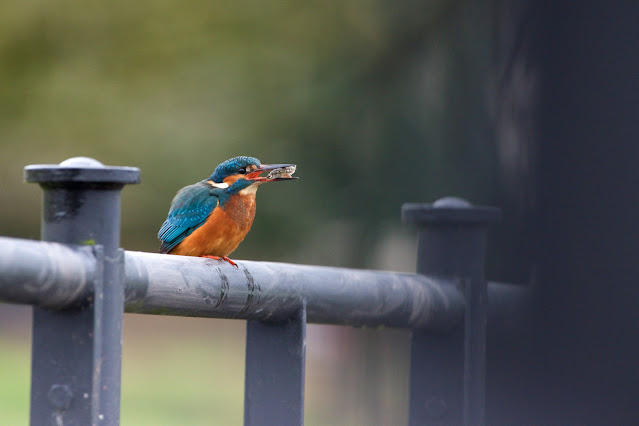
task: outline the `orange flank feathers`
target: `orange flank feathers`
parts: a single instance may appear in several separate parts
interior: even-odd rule
[[[207,219],[205,223],[188,236],[169,253],[173,254],[193,256],[215,256],[226,257],[237,248],[251,228],[254,218],[256,209],[255,192],[251,194],[239,194],[230,198],[222,209],[219,205]]]

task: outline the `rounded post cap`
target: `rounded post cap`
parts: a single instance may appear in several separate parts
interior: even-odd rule
[[[73,157],[62,162],[58,165],[50,164],[27,165],[24,169],[25,182],[45,184],[78,183],[111,184],[132,184],[140,182],[140,168],[132,167],[106,166],[93,158],[85,157]]]
[[[444,197],[432,203],[407,203],[402,206],[402,218],[405,222],[419,225],[452,224],[473,224],[477,225],[494,223],[500,220],[501,212],[499,208],[488,206],[474,206],[464,199],[456,197]]]

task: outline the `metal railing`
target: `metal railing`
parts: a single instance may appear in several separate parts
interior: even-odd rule
[[[444,198],[432,204],[408,204],[403,207],[403,219],[418,226],[417,274],[411,274],[263,262],[237,261],[239,268],[205,259],[119,250],[120,192],[125,184],[139,182],[139,169],[105,166],[92,159],[74,158],[57,165],[38,165],[25,167],[26,181],[39,183],[44,190],[42,242],[0,237],[0,301],[33,305],[33,331],[30,423],[115,425],[119,423],[122,325],[123,312],[187,316],[243,319],[247,320],[244,424],[303,424],[304,397],[305,331],[306,322],[360,326],[364,325],[397,327],[411,329],[410,424],[482,424],[484,416],[486,327],[488,315],[502,323],[527,297],[518,287],[484,282],[483,272],[485,236],[488,225],[497,220],[499,213],[496,208],[472,206],[457,198]]]

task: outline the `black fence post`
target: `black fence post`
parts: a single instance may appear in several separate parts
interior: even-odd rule
[[[304,421],[304,397],[306,318],[306,307],[303,301],[296,316],[286,321],[280,322],[247,321],[245,383],[244,422],[245,426],[260,425],[302,425]]]
[[[413,331],[411,339],[411,370],[409,423],[413,425],[444,424],[482,425],[484,421],[485,389],[485,361],[487,293],[484,277],[484,256],[485,236],[488,224],[497,220],[500,214],[497,208],[472,206],[462,199],[447,197],[430,204],[405,204],[402,210],[404,220],[419,226],[419,236],[417,272],[449,279],[465,294],[466,305],[464,322],[446,334],[437,334]]]
[[[119,425],[120,405],[121,353],[124,282],[123,252],[119,248],[120,222],[120,193],[125,183],[139,183],[139,168],[105,166],[91,158],[77,157],[65,161],[58,165],[32,165],[25,168],[26,181],[40,184],[44,191],[41,236],[43,240],[80,245],[93,246],[98,265],[95,275],[86,279],[93,279],[93,291],[86,302],[74,308],[62,310],[51,310],[33,307],[32,366],[30,424],[35,425],[55,424],[92,425]]]

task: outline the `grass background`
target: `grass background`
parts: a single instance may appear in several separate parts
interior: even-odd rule
[[[121,422],[122,426],[217,425],[241,425],[243,420],[244,358],[245,321],[185,318],[127,314],[124,323]],[[408,333],[396,330],[358,330],[340,327],[308,325],[307,349],[305,422],[309,425],[358,425],[371,424],[390,425],[406,423],[407,396]],[[30,308],[22,307],[11,327],[0,327],[0,425],[27,425],[29,417],[30,350]],[[369,367],[363,352],[377,346],[380,338],[387,343],[379,357],[388,367],[380,376],[377,386],[368,389],[364,378]],[[382,416],[373,420],[367,415],[365,399],[372,397],[380,404]],[[355,336],[371,345],[354,348],[346,343]]]

